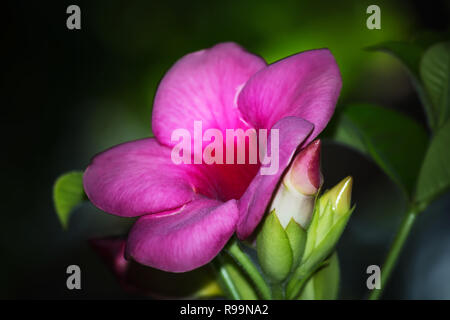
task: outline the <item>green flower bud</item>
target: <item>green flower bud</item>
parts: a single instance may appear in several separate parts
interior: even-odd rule
[[[270,213],[266,218],[257,239],[257,249],[259,262],[264,272],[273,283],[282,282],[294,270],[298,267],[302,259],[306,243],[306,229],[310,223],[313,213],[316,196],[322,184],[323,179],[320,170],[320,150],[321,144],[320,140],[315,140],[296,155],[276,192],[270,207]]]
[[[347,177],[334,187],[319,198],[315,206],[313,220],[308,230],[306,246],[302,264],[306,264],[302,268],[306,269],[314,266],[328,256],[334,248],[344,229],[353,210],[350,208],[352,184],[352,177]]]
[[[348,176],[331,189],[327,191],[321,196],[319,200],[320,204],[324,209],[325,205],[329,200],[332,207],[333,212],[335,212],[337,218],[348,212],[351,204],[351,193],[353,181],[352,177]]]
[[[302,257],[306,241],[306,231],[297,223],[292,218],[285,230],[281,224],[274,210],[265,219],[263,223],[262,228],[257,237],[257,254],[260,265],[263,271],[270,280],[274,283],[282,282],[299,263]]]
[[[281,282],[289,275],[292,265],[293,257],[289,239],[277,216],[273,210],[266,218],[264,222],[261,230],[257,238],[257,253],[259,262],[264,273],[274,282]]]

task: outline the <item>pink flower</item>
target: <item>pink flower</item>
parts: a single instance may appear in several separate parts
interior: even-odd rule
[[[294,55],[269,65],[261,58],[246,51],[234,43],[222,43],[211,48],[186,55],[169,70],[160,83],[153,106],[152,127],[155,137],[121,144],[95,156],[84,174],[84,188],[91,202],[104,211],[124,217],[139,217],[128,235],[126,253],[139,263],[166,271],[183,272],[195,269],[211,261],[225,245],[235,231],[240,239],[249,237],[262,218],[280,179],[296,151],[311,142],[327,124],[334,110],[341,86],[341,77],[335,60],[328,49],[311,50]],[[279,164],[277,172],[272,175],[262,175],[260,164],[174,164],[171,160],[171,149],[177,143],[170,140],[173,130],[184,128],[193,133],[193,121],[202,121],[203,129],[214,128],[223,132],[227,129],[279,129]]]

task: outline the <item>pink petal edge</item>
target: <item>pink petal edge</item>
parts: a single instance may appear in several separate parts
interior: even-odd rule
[[[193,137],[193,127],[194,121],[202,121],[203,130],[210,128],[218,129],[223,131],[227,128],[246,128],[247,126],[242,120],[236,101],[237,95],[241,88],[254,73],[266,66],[265,62],[261,57],[251,54],[237,44],[229,42],[215,45],[211,48],[188,54],[178,60],[166,74],[159,85],[154,101],[152,117],[152,130],[160,143],[170,146],[176,145],[171,140],[172,132],[177,129],[188,129]]]
[[[176,272],[184,272],[192,270],[208,263],[220,252],[235,231],[238,215],[236,200],[231,200],[224,203],[216,200],[204,198],[188,203],[172,214],[159,216],[155,215],[147,215],[139,218],[130,231],[127,244],[126,254],[142,264],[165,271]]]
[[[201,195],[217,198],[216,190],[213,179],[209,177],[207,172],[202,165],[175,165],[171,159],[171,149],[161,145],[154,139],[149,138],[129,142],[118,145],[101,153],[94,157],[91,163],[85,171],[83,178],[84,189],[88,197],[94,205],[106,212],[125,217],[132,217],[174,209],[197,198]]]
[[[245,239],[249,237],[255,229],[263,217],[275,190],[280,181],[284,172],[289,165],[298,147],[303,144],[308,138],[313,130],[313,125],[305,120],[294,117],[285,117],[274,125],[273,129],[279,129],[279,168],[275,175],[263,175],[259,172],[250,184],[243,196],[239,201],[239,221],[237,227],[237,234],[240,239]],[[269,139],[269,146],[271,142]]]
[[[306,144],[312,141],[324,128],[333,114],[342,84],[339,68],[331,52],[327,49],[317,49],[296,54],[276,62],[259,71],[252,76],[241,91],[238,98],[238,106],[245,120],[257,128],[270,128],[281,119],[288,116],[295,116],[306,120],[314,124],[314,130],[306,142]]]

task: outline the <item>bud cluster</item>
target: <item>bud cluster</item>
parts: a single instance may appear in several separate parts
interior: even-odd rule
[[[323,177],[320,170],[320,140],[316,140],[298,153],[287,172],[274,196],[269,212],[264,221],[257,237],[257,249],[258,259],[262,269],[269,280],[276,285],[283,284],[287,280],[292,279],[287,286],[287,290],[297,294],[296,286],[298,282],[296,278],[312,273],[323,261],[330,257],[347,223],[352,211],[350,207],[351,201],[352,177],[347,177],[331,189],[319,196],[320,190],[323,183]]]

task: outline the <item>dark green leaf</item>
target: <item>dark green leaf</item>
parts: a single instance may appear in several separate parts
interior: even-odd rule
[[[424,160],[419,176],[417,184],[417,189],[415,195],[415,199],[418,203],[423,202],[427,204],[441,194],[448,190],[450,186],[450,121],[447,122],[437,133],[432,140]]]
[[[76,171],[67,173],[59,177],[56,181],[54,185],[53,194],[54,205],[60,221],[64,228],[66,228],[68,224],[70,214],[73,209],[79,204],[87,199],[84,192],[82,180],[83,172]]]
[[[424,51],[422,47],[413,43],[405,42],[393,42],[386,42],[375,45],[367,48],[368,50],[377,51],[382,51],[392,55],[400,60],[411,73],[414,77],[419,78],[419,68],[420,60]]]
[[[433,129],[435,126],[435,117],[431,105],[420,80],[420,63],[425,50],[423,47],[416,43],[404,42],[385,42],[368,48],[369,50],[385,52],[395,57],[402,62],[410,75],[412,83],[416,90],[426,113],[429,127]]]
[[[434,116],[435,116],[436,129],[440,129],[447,120],[449,116],[450,102],[450,42],[442,42],[434,45],[425,52],[420,65],[420,72],[422,80],[432,106]]]
[[[412,119],[403,114],[390,109],[369,105],[354,105],[348,106],[342,109],[334,133],[334,139],[356,149],[372,158],[378,165],[405,193],[409,199],[414,189],[417,176],[426,149],[428,138],[425,130],[422,126]]]

